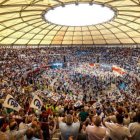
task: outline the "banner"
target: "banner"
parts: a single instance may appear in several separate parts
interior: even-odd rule
[[[126,71],[124,69],[114,65],[112,67],[112,71],[118,73],[120,75],[126,74]]]
[[[38,110],[41,110],[43,103],[40,98],[36,95],[35,95],[31,103],[30,107]]]
[[[3,107],[10,108],[18,112],[21,108],[21,107],[18,103],[12,96],[8,94],[3,104]]]

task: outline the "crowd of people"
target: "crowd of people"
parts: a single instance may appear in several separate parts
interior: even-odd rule
[[[140,140],[140,48],[83,48],[75,47],[73,48],[56,48],[16,49],[0,49],[1,58],[0,59],[0,140],[39,140],[37,139],[46,140],[51,140],[58,129],[60,133],[59,139],[64,140],[133,140]],[[126,73],[122,75],[115,75],[111,69],[101,68],[99,66],[92,69],[95,72],[90,72],[90,70],[86,64],[95,64],[93,63],[111,65],[117,65],[126,70]],[[8,95],[12,95],[21,107],[20,111],[16,111],[11,108],[2,106],[7,96]],[[30,107],[30,105],[35,95],[39,97],[43,103],[41,110]],[[64,64],[62,68],[52,68],[51,65],[58,62]]]

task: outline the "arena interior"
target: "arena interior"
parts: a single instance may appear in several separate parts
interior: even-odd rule
[[[140,0],[0,0],[0,140],[140,140]]]

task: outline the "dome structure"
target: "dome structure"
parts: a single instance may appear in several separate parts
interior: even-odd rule
[[[21,46],[33,46],[54,45],[110,45],[115,44],[119,45],[134,44],[140,44],[140,0],[1,0],[0,3],[0,44],[1,46],[5,45],[10,46],[14,45]],[[57,9],[55,7],[61,7],[66,8],[66,6],[74,3],[77,7],[81,4],[89,4],[90,7],[95,4],[112,9],[114,12],[114,16],[110,19],[104,22],[98,24],[80,25],[65,25],[54,23],[46,19],[45,16],[46,12]],[[83,8],[83,12],[87,10],[86,8]]]

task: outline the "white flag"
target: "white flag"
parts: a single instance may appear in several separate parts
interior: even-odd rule
[[[69,95],[66,95],[65,101],[69,101],[73,100],[73,96]]]
[[[77,101],[74,105],[76,107],[78,107],[82,105],[82,102],[81,101]]]
[[[40,98],[36,95],[35,95],[31,103],[30,107],[38,110],[41,110],[43,103]]]
[[[52,88],[57,80],[57,78],[53,79],[53,80],[50,85]]]
[[[56,102],[61,98],[57,95],[55,96],[53,96],[52,99],[53,100]]]
[[[16,111],[18,111],[22,108],[21,107],[18,103],[12,96],[8,94],[3,104],[3,107],[10,108]]]
[[[47,95],[48,98],[52,97],[54,94],[53,92],[49,92]]]
[[[83,95],[81,94],[78,95],[78,100],[82,101],[83,99]]]

